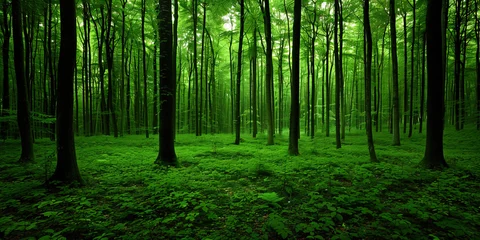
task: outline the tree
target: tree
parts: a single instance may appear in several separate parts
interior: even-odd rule
[[[265,83],[266,95],[265,93],[266,98],[267,124],[267,145],[274,145],[274,108],[273,89],[274,91],[273,82],[273,71],[272,48],[271,20],[270,11],[270,7],[269,0],[263,0],[260,4],[264,19],[265,38],[266,44],[266,79]]]
[[[397,49],[396,38],[396,24],[395,17],[396,19],[395,8],[395,0],[390,0],[389,4],[390,14],[390,22],[391,42],[392,62],[393,94],[393,145],[398,146],[400,145],[400,117],[399,102],[398,69]]]
[[[364,72],[365,78],[365,109],[366,119],[365,117],[366,125],[366,132],[367,136],[370,159],[373,162],[378,162],[375,151],[374,147],[372,129],[371,99],[371,78],[372,56],[372,37],[370,24],[369,9],[369,0],[364,0],[364,31],[365,37],[364,39],[365,43],[364,56],[365,62],[364,66],[365,68]]]
[[[240,21],[239,44],[238,48],[237,67],[236,91],[235,108],[235,144],[238,145],[240,144],[240,94],[242,66],[242,50],[244,30],[245,18],[244,0],[240,0]]]
[[[24,54],[22,30],[22,19],[21,0],[12,0],[12,24],[14,51],[14,58],[15,72],[17,87],[17,121],[21,139],[22,151],[19,162],[26,163],[34,162],[33,141],[32,131],[31,127],[30,108],[28,89],[24,69]]]
[[[289,142],[289,146],[288,151],[290,155],[299,155],[298,146],[299,133],[300,119],[300,104],[299,93],[300,71],[300,43],[301,11],[301,0],[294,0],[294,13],[293,36],[292,65],[291,88],[291,106],[290,121]]]
[[[423,167],[434,169],[439,168],[448,167],[444,157],[443,148],[444,116],[445,110],[444,95],[445,79],[442,62],[443,57],[442,42],[437,40],[442,38],[442,9],[443,1],[432,0],[428,0],[426,20],[427,57],[427,106],[427,111],[426,144],[424,157],[420,163]]]
[[[173,55],[172,20],[171,0],[159,0],[159,29],[163,34],[160,35],[160,96],[160,118],[161,120],[159,126],[159,152],[155,163],[160,165],[175,166],[179,165],[174,146],[175,130],[175,111],[176,81],[174,73],[175,69],[174,64],[177,61]]]
[[[10,107],[9,81],[9,44],[11,32],[10,29],[10,22],[11,17],[8,17],[8,13],[9,5],[7,0],[4,0],[2,4],[3,18],[3,23],[0,27],[3,35],[2,56],[3,62],[3,86],[2,103],[2,107],[3,111],[0,116],[4,116],[8,115],[7,111],[9,111]],[[2,122],[0,132],[1,136],[5,139],[7,138],[8,122],[4,121],[6,122]]]
[[[58,80],[57,117],[57,129],[56,133],[57,141],[57,163],[55,171],[49,181],[60,181],[64,183],[78,182],[83,183],[77,163],[75,148],[73,125],[73,97],[74,69],[76,65],[76,46],[77,42],[76,33],[76,2],[71,0],[60,0],[61,37],[59,63],[58,68]]]
[[[341,118],[340,114],[341,102],[340,98],[341,86],[341,64],[339,56],[338,28],[339,23],[340,5],[339,0],[335,0],[334,9],[335,22],[334,25],[334,42],[335,76],[335,80],[336,80],[335,84],[336,88],[335,93],[335,114],[336,120],[335,118],[336,126],[336,149],[341,148],[341,138],[340,134],[341,128],[341,121],[340,123]]]
[[[146,52],[145,31],[145,20],[146,4],[146,0],[142,0],[141,21],[141,26],[142,46],[143,78],[143,82],[144,86],[143,90],[144,104],[144,112],[145,130],[145,134],[146,138],[149,138],[148,121],[148,108],[147,87],[147,69]]]

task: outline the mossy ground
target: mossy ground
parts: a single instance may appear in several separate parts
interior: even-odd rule
[[[458,132],[448,129],[445,134],[445,155],[450,168],[440,171],[425,170],[418,166],[424,151],[424,135],[415,134],[411,139],[402,136],[402,145],[398,147],[391,146],[392,138],[389,133],[375,133],[375,144],[380,163],[369,163],[364,131],[349,132],[341,149],[335,149],[334,137],[325,138],[320,132],[314,140],[304,135],[300,140],[300,156],[288,156],[288,135],[276,136],[275,146],[266,146],[265,135],[253,140],[248,134],[241,135],[244,140],[239,146],[232,144],[235,136],[226,134],[201,136],[177,135],[176,149],[182,168],[164,168],[154,165],[158,149],[158,137],[130,136],[119,138],[101,136],[76,138],[78,164],[86,185],[80,188],[62,187],[55,189],[45,187],[44,182],[53,172],[56,160],[54,143],[47,139],[38,139],[35,145],[36,164],[20,165],[16,163],[20,153],[19,140],[8,140],[0,144],[0,211],[0,238],[5,239],[114,239],[333,239],[480,239],[480,140],[478,131],[472,128]]]

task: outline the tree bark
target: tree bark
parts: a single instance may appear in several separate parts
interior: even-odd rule
[[[427,73],[428,77],[427,98],[427,122],[426,145],[424,157],[420,164],[427,168],[435,169],[438,168],[448,167],[444,157],[443,148],[444,116],[445,111],[444,96],[444,91],[445,81],[442,60],[443,60],[442,41],[437,41],[442,38],[442,6],[445,1],[428,0],[426,22],[427,54]]]
[[[237,66],[236,87],[235,114],[235,144],[238,145],[240,144],[240,94],[242,66],[242,53],[244,29],[245,17],[244,0],[240,0],[239,4],[240,4],[240,23],[239,42],[238,49]]]
[[[30,107],[27,84],[25,76],[24,65],[24,55],[22,29],[22,19],[21,0],[12,0],[12,24],[14,51],[14,58],[15,72],[17,87],[17,121],[21,139],[22,151],[19,162],[24,163],[29,163],[34,162],[33,141],[30,111]]]
[[[10,30],[11,17],[9,17],[8,12],[9,6],[8,1],[4,0],[2,5],[3,17],[3,24],[1,28],[3,36],[2,52],[3,68],[3,82],[2,107],[3,111],[0,116],[8,116],[10,111],[10,94],[9,89],[10,91],[9,82],[9,51],[11,31]],[[9,125],[8,121],[4,121],[1,125],[1,136],[4,140],[7,138]]]
[[[75,1],[67,0],[60,0],[61,41],[60,46],[60,52],[58,70],[59,80],[58,85],[57,122],[57,163],[55,171],[49,181],[59,181],[65,183],[76,182],[83,183],[77,163],[75,148],[73,126],[73,97],[74,69],[76,65],[76,44],[77,40],[76,35],[76,8]]]
[[[336,147],[337,149],[341,148],[341,120],[340,112],[341,104],[340,94],[341,84],[341,63],[339,58],[338,35],[338,27],[339,23],[338,21],[340,8],[339,5],[339,0],[335,0],[334,11],[335,18],[334,27],[334,45],[335,67],[335,81],[336,79],[335,86],[335,112],[336,132],[335,137],[336,135]]]
[[[265,88],[267,120],[267,145],[274,145],[274,104],[273,93],[274,89],[273,82],[273,70],[272,47],[271,20],[270,11],[270,7],[269,0],[263,0],[263,3],[260,4],[264,19],[264,24],[266,47],[266,73]]]
[[[299,155],[298,145],[299,133],[299,128],[300,124],[299,119],[300,111],[299,87],[300,79],[300,42],[301,14],[301,0],[294,0],[294,14],[293,35],[292,64],[291,87],[291,104],[290,121],[289,142],[289,146],[288,151],[290,155]]]
[[[400,116],[399,106],[398,71],[397,47],[396,38],[396,24],[395,17],[396,19],[395,8],[395,0],[390,0],[389,4],[390,14],[390,21],[391,43],[392,60],[393,96],[393,146],[400,146]]]
[[[114,52],[115,30],[112,31],[112,0],[108,0],[107,3],[107,28],[106,32],[105,45],[107,53],[106,56],[107,56],[108,80],[107,102],[107,106],[113,127],[114,137],[117,138],[118,136],[118,128],[115,110],[114,103],[114,96],[116,95],[114,92],[113,78],[113,74],[114,70],[113,65]]]
[[[365,103],[366,125],[366,130],[370,160],[373,162],[378,162],[375,151],[374,146],[372,130],[371,100],[371,78],[372,56],[372,40],[370,23],[369,10],[369,0],[364,0],[364,26],[366,46],[364,51],[365,67],[364,75],[365,73]]]
[[[179,166],[178,160],[175,151],[174,143],[175,133],[175,110],[176,88],[175,68],[176,58],[173,54],[172,19],[171,0],[159,0],[160,20],[159,28],[162,33],[160,36],[160,98],[161,105],[160,110],[160,119],[162,120],[159,125],[159,152],[155,163],[160,165],[175,166]]]

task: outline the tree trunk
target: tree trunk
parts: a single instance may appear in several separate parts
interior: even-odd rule
[[[461,59],[460,60],[461,54],[461,21],[462,23],[461,14],[462,0],[456,0],[456,8],[454,32],[454,100],[455,106],[454,104],[455,126],[456,130],[461,130],[460,121],[461,123],[460,114],[460,89]],[[427,60],[428,62],[428,55]],[[428,45],[427,48],[428,50]]]
[[[412,135],[413,129],[413,104],[414,106],[413,100],[414,80],[414,62],[415,64],[414,57],[415,38],[415,34],[416,14],[416,0],[413,0],[412,10],[413,14],[412,36],[411,49],[411,75],[410,82],[410,100],[409,113],[410,111],[409,118],[409,133],[408,135],[409,139]]]
[[[395,17],[396,19],[395,8],[395,0],[390,0],[389,4],[390,14],[390,21],[391,43],[392,60],[393,96],[393,146],[400,146],[400,129],[399,125],[400,121],[399,100],[398,77],[398,64],[397,55],[396,32],[396,24]]]
[[[476,48],[476,101],[477,113],[476,111],[477,119],[477,130],[480,130],[480,20],[478,16],[478,1],[474,1],[475,3],[475,28]]]
[[[114,105],[114,99],[113,99],[116,94],[114,93],[113,78],[113,74],[114,70],[113,66],[114,50],[115,32],[112,33],[112,0],[108,0],[107,3],[107,28],[105,41],[105,45],[107,53],[106,56],[107,56],[108,78],[108,82],[107,103],[107,107],[111,117],[111,121],[113,126],[114,137],[117,138],[118,136],[118,127],[117,122]]]
[[[422,54],[422,58],[421,83],[420,102],[419,124],[419,133],[422,133],[423,129],[423,125],[425,110],[424,111],[425,95],[425,72],[426,52],[426,33],[424,33],[423,36]]]
[[[126,63],[125,59],[126,43],[125,35],[126,13],[126,5],[128,1],[126,0],[122,0],[122,24],[121,41],[122,45],[121,50],[121,69],[120,90],[120,124],[119,133],[120,131],[120,136],[123,136],[124,132],[125,105],[125,73]]]
[[[251,102],[252,108],[252,120],[253,128],[252,132],[253,138],[257,138],[256,137],[258,131],[257,118],[257,87],[256,89],[257,83],[257,37],[256,33],[257,29],[255,24],[255,26],[253,32],[253,48],[251,62],[252,67],[251,82],[252,88],[251,86],[252,92],[251,90],[252,104]]]
[[[25,78],[24,63],[24,55],[22,31],[22,13],[20,0],[12,0],[12,24],[14,51],[14,58],[15,72],[17,87],[17,119],[18,127],[20,132],[22,149],[21,158],[20,156],[19,162],[24,163],[29,163],[34,162],[33,141],[30,112],[30,107],[27,83]]]
[[[291,104],[290,121],[289,142],[289,146],[288,151],[290,155],[299,155],[298,144],[299,135],[300,117],[300,103],[299,94],[300,72],[300,42],[301,14],[301,0],[294,0],[294,13],[293,36],[292,63],[291,88]]]
[[[235,117],[235,144],[238,145],[240,144],[240,88],[242,68],[242,53],[244,29],[245,17],[244,8],[244,0],[240,0],[240,22],[239,43],[238,47],[237,68],[236,84]]]
[[[404,84],[403,105],[403,133],[406,133],[408,115],[407,117],[408,107],[408,92],[407,67],[408,63],[407,50],[407,25],[406,20],[407,14],[405,11],[402,15],[403,23],[404,47],[404,76]]]
[[[179,165],[174,146],[175,130],[175,107],[176,85],[175,70],[176,56],[173,55],[172,20],[171,0],[159,0],[159,7],[160,15],[159,28],[161,32],[160,39],[160,101],[162,105],[160,109],[160,117],[161,121],[159,125],[159,152],[155,163],[160,165],[175,166]]]
[[[9,3],[5,0],[4,0],[2,5],[3,17],[3,25],[1,28],[3,36],[2,54],[3,58],[2,57],[3,63],[3,82],[2,107],[3,111],[0,115],[2,117],[10,115],[10,96],[9,89],[10,91],[9,82],[9,44],[11,32],[10,29],[11,18],[8,14]],[[3,139],[6,139],[8,135],[9,124],[7,120],[1,123],[1,134],[0,134]]]
[[[57,163],[55,171],[49,181],[60,181],[64,183],[76,182],[83,183],[78,167],[77,162],[75,148],[73,126],[73,92],[74,68],[76,65],[76,26],[75,1],[67,0],[60,0],[61,41],[58,71],[59,81],[58,86],[57,123]]]
[[[444,157],[443,149],[444,115],[445,111],[444,96],[444,87],[445,81],[442,61],[443,59],[442,42],[437,40],[442,39],[442,6],[445,1],[428,0],[426,22],[427,54],[427,73],[428,77],[427,96],[427,132],[426,145],[424,157],[421,163],[424,167],[434,169],[439,168],[448,167]]]
[[[148,107],[147,86],[147,65],[146,52],[145,31],[145,20],[146,4],[146,0],[142,0],[141,21],[141,29],[142,43],[143,71],[143,82],[144,86],[143,90],[144,104],[144,116],[145,130],[145,134],[146,138],[149,138],[148,120],[149,116],[148,111]]]
[[[338,27],[339,23],[338,21],[340,8],[339,5],[339,0],[335,0],[334,15],[335,15],[334,30],[334,45],[335,67],[335,81],[336,79],[335,85],[336,89],[335,94],[335,105],[336,139],[336,149],[341,148],[341,128],[340,123],[341,118],[340,114],[341,102],[340,97],[341,81],[340,76],[341,78],[341,63],[339,58],[338,35]]]
[[[125,71],[125,75],[127,79],[126,88],[126,126],[127,134],[131,134],[131,113],[130,115],[131,107],[131,83],[130,79],[131,79],[130,75],[131,71],[130,69],[133,56],[132,55],[132,51],[133,47],[132,44],[133,40],[132,40],[129,47],[129,52],[126,59]]]
[[[365,103],[366,125],[366,130],[370,160],[373,162],[378,162],[375,151],[374,146],[372,130],[371,102],[371,78],[372,56],[372,40],[370,23],[369,10],[369,0],[364,0],[364,31],[365,35],[366,47],[364,51],[365,67],[365,72],[364,70],[365,78]]]
[[[273,89],[274,91],[273,82],[273,71],[272,48],[271,20],[270,13],[270,9],[269,0],[264,0],[260,5],[264,18],[264,24],[266,47],[266,78],[265,83],[266,99],[267,127],[267,145],[274,145],[274,106]]]

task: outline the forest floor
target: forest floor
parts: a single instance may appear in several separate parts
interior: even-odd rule
[[[472,128],[457,132],[448,128],[445,134],[445,155],[450,168],[440,171],[425,170],[417,166],[424,153],[425,135],[416,133],[412,138],[402,137],[402,145],[398,147],[391,146],[392,138],[389,133],[374,133],[376,150],[381,163],[370,163],[364,131],[349,132],[341,149],[335,149],[334,133],[329,139],[318,133],[314,141],[304,135],[300,140],[300,156],[288,156],[288,134],[277,136],[275,146],[266,146],[266,137],[261,135],[256,140],[245,134],[239,146],[232,144],[235,136],[226,134],[201,136],[179,135],[176,142],[176,151],[182,165],[180,168],[161,168],[153,164],[158,152],[158,137],[130,136],[119,138],[101,136],[76,138],[77,157],[80,170],[86,185],[80,188],[62,187],[54,189],[45,187],[45,179],[52,174],[55,166],[55,144],[47,139],[37,140],[35,146],[37,163],[24,166],[16,163],[20,153],[19,140],[0,141],[0,239],[230,239],[475,239],[480,239],[480,134]]]

